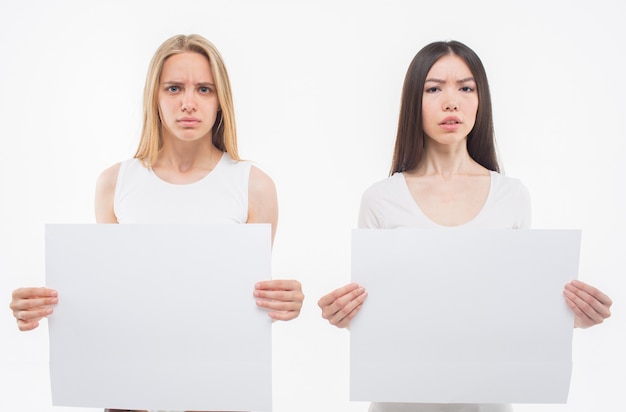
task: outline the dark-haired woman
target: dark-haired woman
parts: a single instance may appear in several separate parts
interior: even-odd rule
[[[438,228],[447,227],[524,229],[530,227],[531,209],[528,190],[519,180],[501,175],[496,155],[489,87],[483,65],[479,58],[470,48],[458,41],[431,43],[418,52],[409,67],[404,84],[391,176],[374,184],[363,194],[359,216],[359,228]],[[580,281],[573,281],[564,287],[565,301],[575,314],[575,326],[584,328],[600,323],[610,315],[611,300],[605,294]],[[318,302],[324,318],[334,325],[345,328],[359,311],[368,294],[359,284],[351,283],[324,296]],[[511,405],[428,404],[372,403],[369,412],[412,411],[502,412],[511,410]]]

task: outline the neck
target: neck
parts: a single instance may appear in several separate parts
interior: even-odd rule
[[[419,176],[433,175],[437,175],[445,178],[457,175],[473,174],[482,172],[484,168],[471,158],[467,150],[466,142],[464,141],[456,145],[447,145],[427,144],[424,158],[420,164],[412,173]]]
[[[154,167],[164,169],[168,169],[173,171],[186,172],[195,169],[212,170],[221,157],[222,152],[214,146],[211,142],[204,139],[200,141],[190,142],[173,141],[164,139],[163,144]]]

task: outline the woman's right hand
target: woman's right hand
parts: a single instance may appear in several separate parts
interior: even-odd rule
[[[53,310],[52,306],[58,303],[57,292],[52,289],[40,287],[41,288],[20,288],[13,291],[10,307],[17,322],[18,328],[22,331],[28,331],[34,329],[39,326],[39,321],[44,318],[52,314]]]
[[[365,289],[356,283],[351,283],[343,287],[335,290],[319,299],[318,304],[322,311],[322,317],[328,320],[330,324],[334,325],[340,328],[349,328],[350,322],[362,307],[363,303],[367,296]]]

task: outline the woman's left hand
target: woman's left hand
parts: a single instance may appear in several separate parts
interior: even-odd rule
[[[581,281],[575,280],[565,285],[564,292],[566,302],[575,315],[575,327],[580,328],[587,328],[601,323],[611,315],[610,308],[613,302],[608,296],[597,289]]]
[[[299,316],[303,304],[304,296],[300,282],[293,280],[271,280],[258,282],[255,286],[254,295],[257,298],[256,303],[258,306],[269,310],[269,315],[272,319],[285,321],[294,319]]]

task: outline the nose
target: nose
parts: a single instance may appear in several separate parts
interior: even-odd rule
[[[187,93],[183,93],[181,103],[181,111],[189,113],[195,112],[197,110],[196,107],[192,92],[185,92]]]
[[[457,102],[451,99],[448,100],[448,101],[444,103],[444,111],[456,111],[459,109],[458,104]]]
[[[443,110],[447,112],[450,111],[455,111],[459,110],[458,97],[454,92],[447,90],[444,93],[442,102],[443,104]]]

